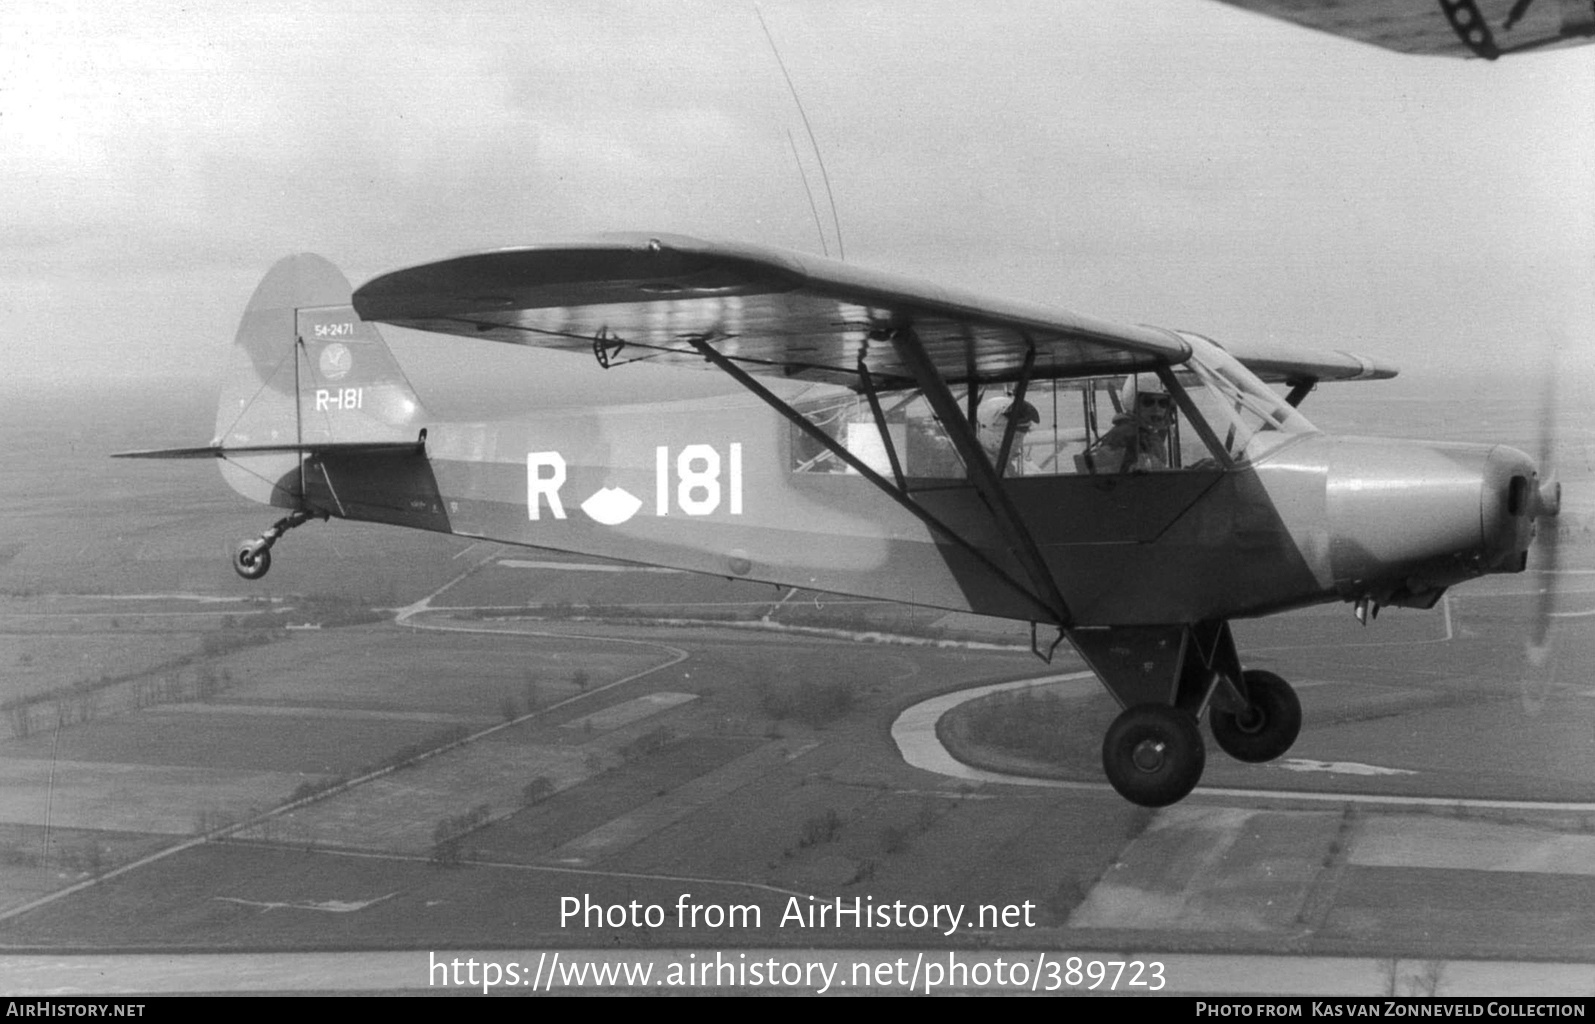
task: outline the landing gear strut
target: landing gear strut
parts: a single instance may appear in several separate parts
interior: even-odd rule
[[[1234,713],[1215,705],[1210,711],[1209,722],[1215,740],[1226,753],[1242,762],[1259,763],[1276,759],[1288,751],[1298,736],[1302,722],[1300,702],[1289,684],[1273,673],[1260,670],[1248,670],[1242,675],[1249,706]]]
[[[244,579],[255,580],[262,578],[271,566],[270,549],[289,530],[304,524],[314,518],[327,518],[302,510],[297,510],[274,523],[260,538],[243,543],[237,550],[232,560],[233,569]]]
[[[1278,758],[1292,746],[1303,724],[1300,703],[1289,685],[1275,674],[1257,670],[1243,671],[1228,622],[1212,621],[1189,624],[1080,628],[1069,630],[1069,639],[1124,709],[1107,731],[1102,748],[1103,771],[1115,789],[1130,802],[1149,807],[1162,807],[1182,799],[1198,785],[1205,766],[1205,750],[1197,715],[1207,707],[1214,738],[1220,748],[1241,762],[1257,763]]]

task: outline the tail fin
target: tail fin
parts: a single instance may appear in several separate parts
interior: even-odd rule
[[[316,450],[389,447],[402,442],[414,443],[428,414],[374,324],[362,321],[351,307],[351,286],[341,271],[320,256],[301,253],[278,261],[261,281],[246,308],[234,342],[229,375],[221,395],[212,450],[221,460],[222,475],[234,490],[255,501],[286,508],[304,507],[303,456]]]

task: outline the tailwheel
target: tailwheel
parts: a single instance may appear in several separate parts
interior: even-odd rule
[[[1103,745],[1103,766],[1110,783],[1125,798],[1141,806],[1160,807],[1177,802],[1192,791],[1200,779],[1205,763],[1205,748],[1196,720],[1191,714],[1166,705],[1142,704],[1127,709],[1116,718],[1107,731]]]
[[[245,580],[256,580],[263,577],[270,568],[271,560],[269,547],[261,545],[260,541],[251,541],[242,543],[235,553],[232,563],[234,570]]]
[[[1242,677],[1249,704],[1247,709],[1238,713],[1224,711],[1215,706],[1210,713],[1210,724],[1215,741],[1229,755],[1242,762],[1259,763],[1276,759],[1288,751],[1296,740],[1302,724],[1302,712],[1298,698],[1288,683],[1279,676],[1267,671],[1249,670]]]
[[[246,580],[258,580],[266,574],[271,564],[270,550],[285,533],[315,518],[326,520],[328,514],[299,509],[274,523],[260,538],[242,543],[232,557],[232,565],[235,571]]]

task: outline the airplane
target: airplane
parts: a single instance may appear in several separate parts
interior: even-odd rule
[[[235,553],[234,568],[245,580],[264,577],[283,534],[316,519],[367,521],[1031,623],[1031,649],[1047,660],[1066,639],[1123,709],[1103,737],[1104,775],[1127,800],[1152,808],[1180,801],[1199,783],[1207,754],[1197,720],[1205,711],[1217,746],[1241,762],[1264,763],[1287,753],[1303,724],[1299,699],[1278,675],[1245,667],[1229,623],[1321,603],[1349,601],[1362,621],[1385,606],[1432,608],[1450,586],[1487,574],[1523,571],[1540,521],[1557,514],[1561,489],[1526,454],[1505,446],[1333,437],[1314,427],[1298,407],[1319,383],[1390,379],[1396,368],[1352,353],[1219,341],[1189,331],[1116,324],[1050,306],[981,295],[779,249],[661,234],[611,236],[462,255],[384,274],[355,289],[334,265],[309,253],[281,259],[259,285],[241,318],[212,443],[201,447],[122,453],[122,457],[213,458],[236,492],[287,513]],[[563,351],[613,380],[612,405],[571,408],[524,395],[523,412],[504,418],[443,422],[431,414],[380,334],[380,324],[417,329],[463,350],[485,341]],[[711,368],[741,386],[729,398],[673,400],[660,365]]]
[[[1331,2],[1305,2],[1301,0],[1220,0],[1226,4],[1401,53],[1496,60],[1504,56],[1595,42],[1595,4],[1588,0],[1522,0],[1335,0]]]

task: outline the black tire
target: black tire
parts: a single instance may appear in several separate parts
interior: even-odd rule
[[[1105,736],[1103,746],[1103,767],[1108,780],[1123,797],[1141,807],[1162,807],[1177,802],[1189,794],[1199,781],[1205,764],[1205,748],[1197,722],[1192,715],[1164,705],[1144,704],[1125,709],[1112,723]]]
[[[258,580],[269,571],[271,560],[269,548],[262,548],[255,552],[253,543],[245,543],[236,551],[232,561],[235,572],[245,580]]]
[[[1236,760],[1248,763],[1260,763],[1274,760],[1287,752],[1298,737],[1302,723],[1302,712],[1298,697],[1286,681],[1271,672],[1253,670],[1244,672],[1243,679],[1250,703],[1248,710],[1239,714],[1223,711],[1216,707],[1211,710],[1209,721],[1214,738],[1219,747]]]

